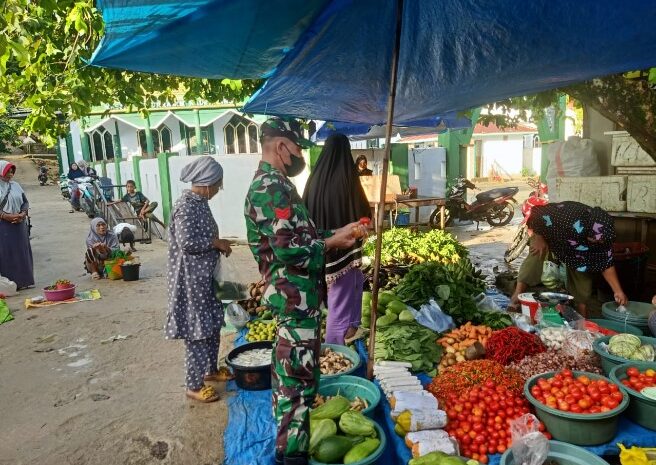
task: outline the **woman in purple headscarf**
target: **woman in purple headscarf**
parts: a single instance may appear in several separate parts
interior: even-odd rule
[[[613,262],[612,244],[615,238],[615,231],[612,217],[601,208],[588,206],[577,202],[568,201],[532,207],[527,224],[531,237],[530,254],[520,267],[516,289],[511,299],[511,305],[517,303],[519,294],[525,292],[528,287],[538,285],[541,280],[543,262],[549,253],[567,266],[567,289],[574,297],[582,314],[587,317],[586,303],[592,295],[593,273],[601,273],[613,291],[615,300],[620,306],[629,302],[620,284]]]

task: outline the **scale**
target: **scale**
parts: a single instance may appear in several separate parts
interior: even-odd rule
[[[537,292],[533,294],[533,298],[539,303],[541,316],[537,316],[536,320],[550,323],[554,325],[561,326],[565,324],[565,320],[569,320],[568,316],[574,320],[576,312],[572,309],[574,300],[573,296],[567,294],[551,292]]]

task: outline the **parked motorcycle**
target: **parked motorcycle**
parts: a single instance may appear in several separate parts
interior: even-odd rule
[[[511,202],[517,203],[514,197],[519,189],[515,187],[498,188],[482,192],[476,195],[476,201],[470,204],[466,200],[466,189],[478,189],[471,181],[461,177],[448,189],[444,222],[445,226],[449,225],[456,219],[463,221],[475,221],[479,223],[484,220],[493,227],[503,226],[509,223],[514,215],[514,207]],[[430,216],[429,223],[432,228],[440,228],[440,211],[438,207]]]
[[[510,245],[504,254],[504,262],[510,263],[520,256],[527,245],[529,240],[528,228],[526,224],[530,215],[531,209],[535,206],[544,205],[548,203],[548,189],[546,184],[539,181],[539,178],[529,178],[527,182],[529,186],[533,189],[529,196],[522,205],[521,210],[524,217],[523,221],[519,225],[517,231]]]
[[[69,185],[69,180],[68,180],[66,175],[62,174],[60,177],[59,186],[62,197],[66,200],[70,200],[71,196]]]
[[[71,204],[76,211],[80,209],[86,213],[89,218],[93,218],[98,216],[98,212],[95,199],[96,189],[93,184],[95,178],[89,177],[82,177],[68,182],[71,199]]]
[[[43,186],[47,185],[48,179],[48,169],[45,165],[41,165],[39,168],[38,180],[40,185]]]

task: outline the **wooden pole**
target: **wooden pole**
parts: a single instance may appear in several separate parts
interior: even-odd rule
[[[376,239],[373,274],[370,331],[368,346],[368,352],[367,375],[369,379],[373,379],[373,372],[378,294],[383,226],[385,214],[385,202],[391,145],[391,140],[397,81],[403,10],[403,0],[396,0],[396,23],[395,40],[392,55],[390,83],[387,106],[387,112],[385,144],[382,175],[378,205],[377,217],[378,229]]]

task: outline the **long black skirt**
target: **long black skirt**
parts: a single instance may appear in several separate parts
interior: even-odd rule
[[[18,224],[14,224],[4,221],[0,221],[0,274],[16,283],[19,289],[34,285],[33,260],[32,252],[29,237],[28,225],[27,221]]]

